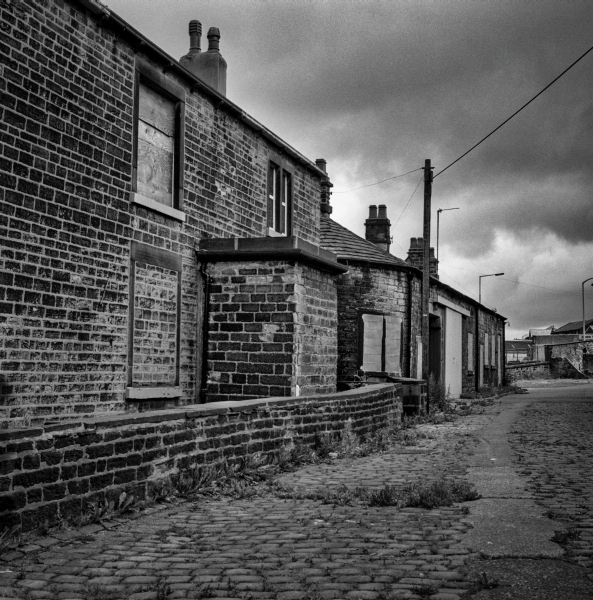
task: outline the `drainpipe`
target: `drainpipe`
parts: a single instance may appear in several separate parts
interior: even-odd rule
[[[200,262],[200,273],[202,281],[203,305],[202,338],[200,380],[198,383],[201,402],[205,402],[208,376],[208,334],[210,303],[210,277],[207,272],[207,262]],[[195,249],[196,253],[197,256],[197,249]]]
[[[475,367],[474,371],[475,383],[475,389],[477,393],[479,391],[480,371],[480,351],[479,328],[479,309],[480,308],[476,307],[475,316]]]
[[[408,360],[407,369],[407,377],[412,377],[412,337],[412,324],[413,280],[414,275],[411,271],[406,272],[408,284],[408,292],[407,315],[408,324],[407,335]]]
[[[505,319],[503,323],[502,330],[502,342],[501,355],[498,360],[501,361],[501,368],[502,376],[499,385],[505,386],[507,385],[506,376],[506,330],[507,320]]]

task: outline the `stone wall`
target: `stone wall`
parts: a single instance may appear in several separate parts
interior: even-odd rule
[[[531,363],[524,363],[507,366],[506,370],[507,380],[510,383],[525,379],[548,379],[551,377],[550,364],[545,362],[533,362]]]
[[[583,375],[584,368],[583,357],[593,354],[593,341],[576,341],[564,344],[556,344],[549,346],[547,351],[550,355],[550,359],[555,365],[555,371],[559,377],[575,377],[575,374],[567,374],[573,370],[561,360],[566,359],[570,364],[575,369]]]
[[[110,416],[18,431],[0,432],[0,520],[4,526],[20,525],[24,531],[55,524],[61,519],[76,519],[93,504],[115,499],[124,491],[142,499],[150,492],[151,485],[194,465],[214,465],[226,460],[232,464],[244,456],[256,453],[270,454],[283,447],[290,447],[297,443],[312,445],[317,434],[336,434],[348,428],[361,437],[382,427],[399,422],[402,414],[401,385],[383,384],[331,395],[290,398],[275,398],[215,404],[133,415]]]

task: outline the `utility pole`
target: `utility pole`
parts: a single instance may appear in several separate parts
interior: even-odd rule
[[[428,382],[429,376],[429,309],[430,287],[430,240],[431,218],[431,203],[433,174],[430,159],[426,159],[424,170],[424,199],[423,240],[424,244],[423,261],[422,286],[422,378]]]

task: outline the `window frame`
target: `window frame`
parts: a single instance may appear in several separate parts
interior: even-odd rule
[[[131,202],[140,205],[182,222],[186,221],[183,209],[184,181],[184,150],[185,128],[185,89],[176,83],[144,60],[137,58],[135,68],[134,96],[133,131],[132,178]],[[175,123],[172,195],[172,207],[138,193],[138,144],[139,122],[140,88],[141,83],[174,103],[175,117]]]
[[[293,223],[294,199],[294,169],[284,160],[279,155],[273,154],[268,161],[266,187],[266,228],[268,237],[288,237],[292,235]],[[285,231],[280,231],[281,208],[284,204],[284,227]],[[284,184],[288,180],[288,187]],[[272,194],[272,187],[276,193]]]
[[[128,335],[127,380],[126,399],[131,400],[142,400],[156,398],[175,398],[183,395],[180,387],[181,333],[182,281],[182,257],[172,252],[137,242],[133,240],[130,245],[130,300],[128,304]],[[173,385],[156,387],[134,385],[133,377],[134,361],[135,302],[134,304],[136,282],[136,262],[142,262],[177,272],[177,297],[175,374]]]
[[[370,309],[359,309],[358,316],[358,369],[361,370],[364,365],[364,343],[365,339],[364,320],[364,315],[373,315],[383,317],[383,331],[381,343],[381,370],[377,371],[365,371],[366,375],[381,374],[388,374],[393,373],[397,376],[401,377],[403,372],[402,369],[403,347],[404,335],[403,336],[404,321],[403,317],[399,314]],[[387,371],[387,348],[386,344],[387,332],[387,324],[386,317],[394,317],[398,324],[399,338],[398,365],[398,369],[394,371]]]

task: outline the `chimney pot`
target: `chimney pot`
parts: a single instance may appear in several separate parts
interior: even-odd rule
[[[373,219],[378,217],[377,208],[377,206],[375,205],[370,205],[369,208],[369,219]]]
[[[379,205],[378,210],[378,218],[387,218],[387,209],[386,205]]]
[[[186,55],[180,58],[180,63],[186,68],[220,93],[226,97],[226,79],[227,65],[219,50],[220,30],[215,27],[211,27],[208,32],[208,52],[202,53],[200,49],[200,41],[202,29],[201,23],[195,19],[189,22],[190,44],[190,50]]]
[[[327,161],[325,159],[321,158],[315,160],[316,166],[324,172],[326,172]]]
[[[187,56],[201,53],[201,44],[202,26],[199,20],[191,20],[189,24],[190,48]]]
[[[215,27],[211,27],[208,32],[207,36],[209,45],[208,52],[219,52],[219,47],[220,33],[219,29]]]

